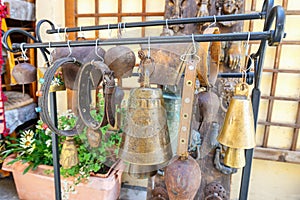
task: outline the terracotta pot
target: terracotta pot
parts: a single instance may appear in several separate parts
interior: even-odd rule
[[[53,170],[53,166],[41,165],[35,170],[31,170],[25,174],[23,174],[24,169],[29,165],[27,163],[17,162],[11,165],[7,164],[14,159],[11,157],[7,157],[4,161],[2,169],[12,172],[18,195],[20,199],[27,200],[56,199],[55,198],[54,179],[53,174],[46,174],[44,170]],[[114,169],[107,174],[96,176],[91,176],[89,180],[84,183],[80,183],[75,186],[75,193],[69,193],[69,199],[75,200],[92,199],[97,199],[114,200],[118,199],[120,194],[121,184],[121,179],[122,171]],[[70,181],[70,179],[61,178],[62,186],[64,180]]]

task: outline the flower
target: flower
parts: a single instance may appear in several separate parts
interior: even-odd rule
[[[31,140],[33,137],[34,136],[34,132],[31,130],[26,130],[22,133],[21,137],[26,139],[27,140]]]

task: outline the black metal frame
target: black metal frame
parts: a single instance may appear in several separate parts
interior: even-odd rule
[[[192,39],[197,42],[218,41],[257,40],[261,41],[259,49],[256,53],[250,55],[253,58],[248,61],[254,60],[255,73],[248,72],[249,78],[247,82],[251,84],[253,82],[252,78],[254,75],[254,88],[252,91],[252,100],[255,128],[256,129],[260,98],[260,84],[265,51],[268,42],[268,46],[277,46],[285,35],[284,31],[285,15],[283,8],[280,6],[274,6],[274,0],[265,0],[262,10],[260,13],[202,17],[178,19],[162,20],[143,22],[121,23],[117,24],[68,28],[55,29],[54,24],[48,20],[42,20],[38,22],[36,32],[37,37],[35,38],[30,34],[22,30],[16,29],[11,29],[4,34],[2,43],[7,50],[13,52],[18,52],[20,49],[37,48],[41,50],[47,65],[48,61],[46,54],[50,54],[47,48],[52,47],[69,47],[89,46],[102,45],[111,45],[146,44],[150,41],[152,43],[183,43],[192,42]],[[178,24],[195,23],[240,20],[252,20],[254,19],[265,19],[265,24],[262,32],[242,33],[218,34],[198,35],[172,36],[166,36],[146,38],[126,38],[102,40],[94,40],[76,41],[43,43],[40,34],[40,28],[43,23],[50,23],[51,29],[46,32],[50,34],[56,33],[60,33],[84,31],[138,27],[165,25],[173,25]],[[243,173],[241,183],[239,200],[245,200],[248,198],[248,193],[251,170],[253,154],[253,149],[246,150],[246,165],[243,169]],[[52,142],[55,186],[56,200],[61,200],[60,171],[59,167],[58,140],[56,133],[52,133]],[[23,34],[31,39],[36,43],[30,44],[14,44],[9,48],[7,41],[9,36],[15,33]],[[57,123],[56,98],[55,91],[50,96],[50,110],[53,122]],[[242,73],[222,73],[218,77],[242,77]],[[269,30],[275,19],[275,30]]]

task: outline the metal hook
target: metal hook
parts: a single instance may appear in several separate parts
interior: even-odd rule
[[[72,53],[72,48],[71,50],[70,41],[72,40],[67,40],[68,50],[69,48],[69,53],[67,57],[70,57]]]
[[[123,27],[122,32],[123,30],[126,34],[126,22],[123,22]]]
[[[109,36],[109,38],[111,38],[112,30],[110,28],[110,24],[106,25],[108,26]],[[100,30],[99,31],[100,33]]]
[[[119,22],[118,25],[117,30],[118,36],[117,34],[118,38],[120,38],[122,37],[122,29],[121,31],[122,26],[122,22]]]
[[[166,29],[169,29],[168,23],[168,19],[164,20],[166,21]]]
[[[208,28],[209,28],[216,24],[217,23],[216,16],[217,15],[213,15],[214,19],[214,22],[207,27]]]
[[[26,61],[29,59],[26,54],[27,48],[25,51],[24,48],[24,44],[27,44],[25,43],[21,43],[20,46],[20,48],[22,52],[22,58]]]
[[[95,54],[100,58],[101,62],[104,62],[104,60],[98,53],[98,41],[100,41],[99,37],[96,41],[95,46]]]
[[[151,53],[150,39],[150,35],[148,38],[148,59],[150,59]]]
[[[246,41],[245,48],[245,56],[248,56],[249,45],[250,37],[250,32],[248,32],[247,43]]]
[[[81,36],[79,37],[84,38],[85,38],[84,33],[82,30],[82,26],[79,27],[79,28]]]
[[[200,62],[200,57],[197,55],[196,54],[197,52],[196,45],[194,37],[194,34],[191,35],[192,39],[193,49],[191,53],[185,53],[180,56],[180,59],[185,62],[188,61],[190,61],[190,59],[188,60],[185,58],[188,56],[195,56],[197,58],[196,61],[197,59],[196,63]]]
[[[65,27],[64,32],[65,39],[68,40],[67,27]]]

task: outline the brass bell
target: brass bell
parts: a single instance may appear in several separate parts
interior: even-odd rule
[[[168,161],[172,158],[172,153],[171,146],[167,124],[166,112],[164,106],[164,102],[161,88],[136,88],[131,90],[128,102],[126,117],[124,121],[124,132],[119,152],[119,157],[128,163],[139,165],[157,165],[157,170],[160,166],[159,165]]]
[[[239,168],[244,167],[246,163],[245,160],[245,154],[244,149],[238,148],[232,148],[228,147],[225,153],[224,162],[224,164],[233,168]]]
[[[252,105],[250,100],[248,97],[248,93],[249,89],[247,83],[238,83],[235,88],[235,93],[230,102],[225,118],[222,130],[217,138],[220,143],[228,148],[225,154],[224,164],[230,167],[238,168],[245,166],[244,149],[250,149],[255,147],[255,134],[253,112]]]
[[[157,174],[157,166],[155,165],[141,165],[129,164],[128,174],[132,177],[138,179],[147,179]]]
[[[66,137],[66,139],[63,144],[60,160],[60,163],[64,169],[68,169],[78,164],[79,163],[78,154],[73,138],[74,137]]]

